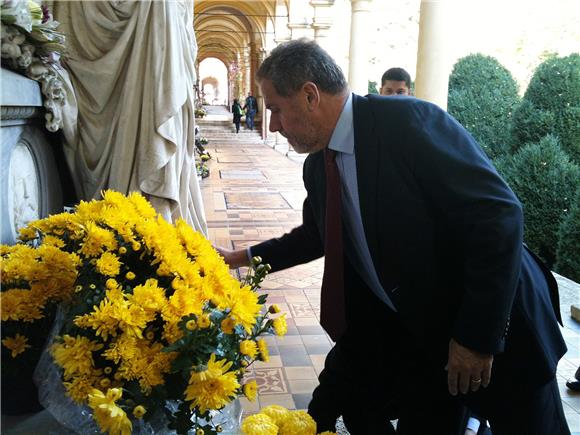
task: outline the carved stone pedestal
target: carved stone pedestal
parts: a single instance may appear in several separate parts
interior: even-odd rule
[[[1,244],[15,244],[18,229],[30,221],[62,211],[62,190],[53,152],[46,135],[44,124],[44,111],[42,103],[42,95],[38,83],[6,69],[2,69],[1,86],[1,126],[0,171],[0,216]]]

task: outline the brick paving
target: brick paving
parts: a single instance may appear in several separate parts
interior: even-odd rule
[[[274,148],[266,143],[255,133],[242,130],[239,135],[235,135],[229,116],[212,106],[209,117],[199,123],[203,135],[211,142],[206,146],[214,158],[209,162],[210,176],[201,183],[211,239],[216,245],[233,248],[245,247],[282,234],[301,222],[301,208],[305,193],[302,182],[302,156],[289,154],[287,145],[279,144]],[[333,344],[319,325],[320,291],[323,264],[321,260],[272,274],[264,282],[262,291],[269,294],[268,302],[280,305],[288,320],[288,334],[285,338],[267,337],[272,357],[268,363],[257,363],[248,376],[255,379],[259,386],[258,400],[252,403],[242,399],[245,412],[252,413],[264,406],[275,403],[294,409],[305,409],[317,382],[317,376],[322,368],[325,356]],[[563,330],[569,349],[559,366],[557,375],[565,411],[571,431],[580,435],[580,394],[572,394],[565,386],[566,379],[571,379],[580,362],[580,323],[570,318],[570,303],[580,303],[580,285],[561,277],[557,277],[561,286],[562,312],[565,324]]]

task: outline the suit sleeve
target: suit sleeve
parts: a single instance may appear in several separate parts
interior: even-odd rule
[[[324,250],[308,198],[306,198],[303,207],[303,223],[290,232],[285,234],[279,238],[274,238],[251,247],[251,252],[253,256],[257,255],[262,257],[264,263],[270,264],[273,272],[308,262],[323,256]]]
[[[410,106],[411,125],[410,140],[404,145],[409,149],[401,150],[412,162],[414,173],[423,195],[433,212],[434,220],[444,228],[450,245],[458,250],[456,258],[460,258],[460,263],[449,266],[458,269],[447,272],[460,274],[463,278],[461,295],[452,333],[457,342],[467,347],[485,353],[494,354],[503,351],[505,331],[515,296],[521,267],[523,228],[522,208],[514,194],[493,167],[479,146],[467,131],[449,115],[433,105],[423,103]]]

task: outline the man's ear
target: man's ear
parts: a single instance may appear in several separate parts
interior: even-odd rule
[[[302,90],[306,98],[307,106],[310,111],[311,111],[317,108],[320,102],[320,93],[318,87],[312,82],[307,82],[302,86]]]

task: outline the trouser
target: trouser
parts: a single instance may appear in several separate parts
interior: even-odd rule
[[[467,395],[451,396],[447,390],[445,371],[421,366],[420,361],[399,364],[375,358],[373,354],[377,348],[359,348],[356,355],[350,354],[340,342],[328,354],[324,368],[319,377],[320,385],[315,389],[308,411],[317,423],[318,431],[334,431],[336,419],[341,415],[351,435],[397,434],[402,435],[458,435],[464,433],[464,405],[470,408],[483,418],[489,421],[493,435],[571,435],[567,425],[556,380],[525,392],[514,390],[512,385],[494,385],[493,378],[489,387]],[[389,421],[398,419],[397,432]]]
[[[468,394],[465,401],[466,405],[481,416],[489,421],[491,429],[493,435],[570,435],[564,412],[556,378],[555,377],[544,385],[525,391],[514,389],[512,385],[494,385],[493,380],[487,389],[482,389],[474,394]]]
[[[236,121],[238,122],[234,122],[236,130],[236,133],[239,133],[240,127],[240,120]]]
[[[378,342],[375,348],[359,348],[357,355],[349,354],[347,344],[339,342],[329,353],[325,362],[325,366],[319,377],[320,385],[315,389],[308,411],[317,423],[318,431],[335,431],[335,421],[341,414],[345,425],[351,435],[398,434],[411,435],[462,435],[463,406],[457,399],[446,392],[446,374],[442,366],[438,372],[421,366],[421,360],[409,361],[401,365],[402,360],[391,355],[390,359],[376,358],[375,353],[382,346]],[[398,419],[397,432],[389,420]]]
[[[251,130],[253,130],[254,126],[254,123],[255,111],[248,111],[248,112],[246,115],[246,123],[247,127]]]

